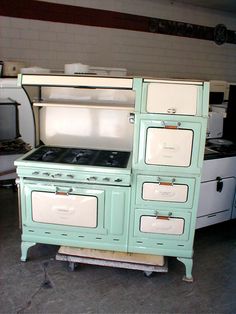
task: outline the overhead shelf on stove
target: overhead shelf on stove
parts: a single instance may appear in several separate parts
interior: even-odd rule
[[[56,87],[54,86],[63,87],[78,87],[103,88],[110,89],[108,88],[127,89],[132,89],[133,83],[133,79],[126,77],[101,77],[85,75],[59,75],[53,74],[43,75],[21,74],[18,77],[18,85],[23,86],[49,86]]]
[[[81,108],[102,109],[123,110],[134,110],[134,104],[130,104],[115,102],[106,102],[102,101],[98,102],[98,101],[94,102],[90,102],[69,100],[62,100],[60,99],[58,100],[55,99],[51,101],[46,101],[34,102],[33,105],[35,107],[64,107],[69,108],[67,107],[77,108]]]

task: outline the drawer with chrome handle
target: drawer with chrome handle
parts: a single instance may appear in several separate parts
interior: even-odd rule
[[[187,212],[178,213],[175,209],[166,210],[156,209],[151,210],[139,209],[135,209],[134,232],[135,237],[152,238],[184,240],[188,240],[189,235],[191,214]]]
[[[149,207],[157,206],[166,207],[170,204],[176,208],[182,209],[185,208],[192,208],[193,203],[195,198],[194,192],[197,178],[190,178],[162,176],[146,175],[137,175],[136,182],[137,191],[136,196],[136,204]]]

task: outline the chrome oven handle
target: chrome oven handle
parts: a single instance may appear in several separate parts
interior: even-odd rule
[[[171,123],[167,121],[161,121],[162,128],[163,127],[167,129],[179,129],[177,128],[181,127],[181,122],[177,121],[178,122],[171,122]]]
[[[175,178],[172,178],[171,182],[163,181],[162,182],[161,177],[158,176],[157,179],[157,184],[159,185],[174,186],[174,184],[176,180]]]
[[[166,215],[160,215],[158,211],[156,211],[155,215],[156,219],[169,220],[171,218],[172,214],[172,212],[168,212],[168,214]]]
[[[69,193],[70,193],[74,190],[71,188],[66,189],[62,189],[58,187],[56,187],[55,194],[58,195],[67,195],[68,197]]]

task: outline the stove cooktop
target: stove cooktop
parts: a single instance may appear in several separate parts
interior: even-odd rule
[[[129,160],[130,152],[106,150],[87,149],[81,148],[71,148],[59,147],[41,146],[31,154],[24,158],[24,160],[45,162],[58,163],[80,165],[87,165],[107,167],[111,167],[126,168]]]

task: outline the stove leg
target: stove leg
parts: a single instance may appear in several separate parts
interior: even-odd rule
[[[186,274],[183,278],[183,281],[189,282],[193,282],[192,272],[193,262],[192,258],[187,258],[177,257],[177,259],[185,265],[185,268]]]
[[[27,257],[27,253],[29,248],[35,245],[37,243],[29,242],[24,242],[24,240],[21,244],[21,261],[26,261]]]

